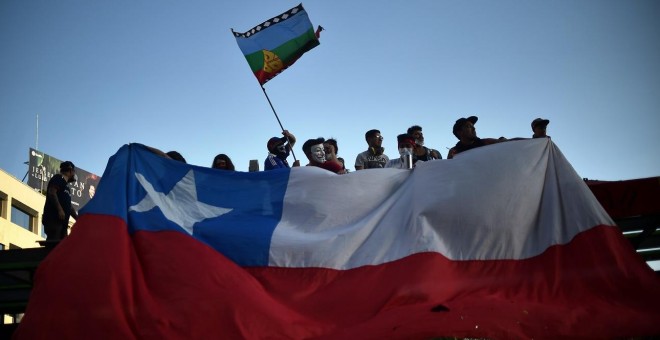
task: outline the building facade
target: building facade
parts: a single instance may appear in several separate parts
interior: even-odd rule
[[[23,248],[34,248],[39,247],[38,241],[45,240],[45,234],[41,222],[41,218],[45,201],[45,196],[0,168],[0,250]]]

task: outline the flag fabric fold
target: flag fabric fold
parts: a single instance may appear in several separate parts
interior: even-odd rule
[[[140,144],[125,145],[109,161],[95,197],[86,205],[70,236],[57,246],[39,267],[27,311],[15,334],[16,339],[58,338],[360,338],[425,339],[442,336],[493,338],[607,338],[660,335],[660,280],[639,257],[553,142],[549,138],[508,142],[471,150],[452,159],[420,163],[414,170],[372,169],[339,176],[318,168],[308,167],[254,173],[226,172],[176,162],[157,156]]]
[[[232,31],[233,34],[251,69],[258,81],[262,85],[290,66],[306,52],[319,45],[318,37],[322,28],[320,27],[315,31],[307,14],[301,4],[281,14],[266,21],[243,33]]]

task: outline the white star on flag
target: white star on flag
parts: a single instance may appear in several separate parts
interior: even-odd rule
[[[147,195],[137,204],[129,208],[130,211],[145,212],[150,210],[157,206],[162,212],[167,219],[175,223],[192,235],[194,224],[205,219],[221,216],[233,210],[234,209],[213,206],[198,201],[193,170],[190,170],[174,187],[167,195],[161,192],[157,192],[141,173],[134,173],[140,183],[147,192]]]

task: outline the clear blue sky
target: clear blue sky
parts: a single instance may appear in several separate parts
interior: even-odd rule
[[[383,132],[386,154],[396,158],[396,136],[415,123],[423,126],[427,145],[440,150],[444,156],[456,140],[450,131],[456,118],[478,115],[477,132],[480,137],[531,137],[530,121],[539,116],[552,120],[547,130],[581,177],[608,180],[660,176],[660,1],[553,1],[318,1],[303,2],[313,24],[324,26],[320,45],[303,56],[295,65],[264,85],[285,127],[297,136],[296,157],[305,158],[300,148],[306,139],[322,136],[338,138],[339,152],[352,170],[356,154],[366,149],[364,132],[375,127]],[[61,160],[72,160],[80,168],[101,175],[110,156],[125,143],[138,142],[166,151],[178,149],[191,164],[209,166],[216,153],[227,153],[240,170],[247,171],[249,159],[258,159],[262,169],[268,138],[280,135],[279,126],[229,29],[242,32],[298,4],[293,1],[8,1],[0,1],[0,168],[21,179],[27,171],[28,150],[36,144],[36,115],[39,115],[38,147],[42,151]]]

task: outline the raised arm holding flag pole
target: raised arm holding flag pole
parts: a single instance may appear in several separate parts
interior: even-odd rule
[[[285,130],[263,85],[290,66],[306,52],[319,45],[318,37],[323,29],[320,25],[315,31],[303,6],[299,5],[283,13],[268,20],[243,33],[235,32],[232,28],[232,32],[252,71],[259,82],[262,90],[276,118],[281,129]],[[294,160],[296,160],[295,153],[291,150]]]

